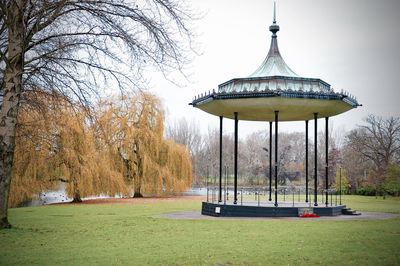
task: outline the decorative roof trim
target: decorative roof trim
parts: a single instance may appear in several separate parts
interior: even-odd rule
[[[339,93],[336,93],[332,91],[328,92],[312,92],[294,91],[286,90],[288,91],[274,90],[265,90],[267,91],[255,92],[248,92],[226,93],[218,93],[214,91],[202,94],[195,98],[189,105],[193,105],[193,107],[207,103],[213,100],[236,99],[252,98],[269,97],[275,97],[296,98],[309,99],[332,100],[341,100],[345,102],[355,108],[362,105],[357,102],[357,100],[347,93],[343,91]]]

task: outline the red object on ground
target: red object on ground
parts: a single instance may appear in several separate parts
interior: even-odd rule
[[[314,213],[305,213],[299,216],[301,218],[317,218],[321,217],[319,216]]]

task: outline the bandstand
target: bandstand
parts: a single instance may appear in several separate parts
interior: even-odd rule
[[[334,91],[328,83],[320,79],[300,77],[287,66],[278,50],[277,33],[280,28],[276,22],[276,11],[274,3],[273,23],[269,28],[272,34],[270,49],[265,59],[257,70],[249,76],[242,78],[235,78],[223,83],[218,86],[218,91],[213,90],[195,97],[191,103],[192,106],[219,117],[220,126],[219,167],[218,199],[202,202],[202,214],[216,216],[278,217],[297,216],[304,212],[311,212],[321,216],[330,216],[339,215],[348,210],[341,202],[332,204],[332,194],[329,196],[328,177],[329,162],[328,157],[328,124],[329,118],[359,106],[356,98],[344,91]],[[240,194],[240,202],[238,198],[238,126],[240,120],[257,121],[264,121],[269,123],[269,182],[265,192],[269,199],[265,202],[243,202],[243,190]],[[305,201],[294,203],[294,193],[292,201],[278,201],[278,155],[279,151],[278,132],[279,121],[305,121]],[[223,170],[222,153],[223,118],[234,119],[234,170],[233,199],[231,203],[226,201],[225,194],[223,200],[222,183]],[[317,119],[325,119],[325,177],[318,178]],[[314,149],[313,188],[309,188],[309,155],[308,147],[309,123],[314,120]],[[324,201],[318,201],[318,180],[325,184],[323,191]],[[273,140],[273,125],[275,132]],[[274,141],[274,152],[272,142]]]

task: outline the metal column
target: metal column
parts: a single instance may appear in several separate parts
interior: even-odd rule
[[[317,162],[318,164],[317,155],[318,150],[317,145],[317,138],[318,140],[317,131],[317,125],[318,113],[314,113],[314,146],[315,144],[314,151],[314,206],[318,206],[317,197],[318,193],[317,188],[318,184],[317,177]]]
[[[269,122],[269,201],[272,201],[271,192],[272,194],[272,125],[273,121]]]
[[[308,168],[308,122],[310,121],[306,120],[305,122],[306,122],[305,140],[305,149],[306,147],[305,154],[305,176],[306,182],[306,197],[305,202],[308,202]]]
[[[275,204],[273,204],[277,207],[278,206],[277,197],[277,187],[278,179],[277,181],[278,171],[278,117],[279,111],[275,111]]]
[[[220,137],[219,162],[219,200],[217,201],[222,202],[222,146],[223,128],[223,118],[224,117],[220,116]]]
[[[326,198],[325,205],[328,206],[328,187],[329,189],[328,182],[328,148],[329,150],[328,141],[328,123],[329,117],[326,117],[325,120],[325,158],[326,162],[325,171],[325,180]]]
[[[342,168],[340,165],[339,172],[339,188],[340,186],[339,195],[340,203],[338,204],[342,205],[342,197],[341,199],[342,193],[342,187],[341,182],[342,172]]]
[[[234,204],[237,204],[237,178],[238,160],[238,113],[236,112],[234,112],[235,125],[234,134]]]

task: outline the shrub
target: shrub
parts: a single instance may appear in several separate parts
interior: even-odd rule
[[[371,196],[375,196],[376,194],[376,188],[373,186],[369,185],[365,185],[365,186],[358,188],[356,192],[358,195]]]

